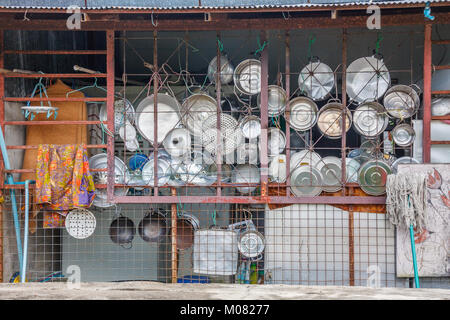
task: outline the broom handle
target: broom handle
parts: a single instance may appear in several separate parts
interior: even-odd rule
[[[417,262],[414,237],[413,225],[411,223],[410,225],[410,231],[411,245],[413,261],[414,272],[415,286],[416,288],[420,288],[419,281],[418,273]]]

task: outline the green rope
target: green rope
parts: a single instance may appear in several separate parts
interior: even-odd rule
[[[312,46],[315,42],[316,41],[316,37],[313,35],[309,37],[308,44],[308,58],[311,58],[312,56]]]
[[[260,39],[258,35],[257,40],[258,49],[255,51],[254,55],[257,56],[257,54],[263,51],[264,49],[269,43],[268,41],[264,41],[262,45],[260,43]]]
[[[223,50],[223,44],[219,38],[217,38],[217,40],[220,51],[221,53]]]
[[[215,227],[216,225],[216,211],[214,210],[212,214],[211,213],[213,224]]]
[[[378,34],[378,37],[376,42],[376,46],[375,53],[377,54],[379,53],[380,45],[380,44],[383,39],[384,38],[380,35],[382,34]]]

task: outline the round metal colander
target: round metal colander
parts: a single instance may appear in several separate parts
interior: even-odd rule
[[[96,226],[96,219],[92,212],[82,208],[78,208],[69,212],[65,220],[65,227],[68,233],[73,237],[77,239],[83,239],[87,238],[92,235],[95,230]]]
[[[261,254],[264,250],[265,246],[265,241],[263,235],[255,230],[247,230],[241,234],[240,239],[238,243],[238,248],[242,255],[248,258],[254,258]]]
[[[217,116],[210,116],[203,122],[202,139],[202,143],[206,151],[213,155],[217,154],[218,147],[222,144],[222,155],[226,155],[235,151],[238,147],[244,141],[244,137],[238,125],[237,120],[230,115],[221,113],[220,116],[220,134],[221,140],[218,145],[217,139],[218,135],[217,122]]]

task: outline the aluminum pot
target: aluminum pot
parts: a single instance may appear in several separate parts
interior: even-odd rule
[[[260,173],[258,167],[253,165],[245,164],[237,165],[233,171],[231,178],[231,182],[237,184],[258,184],[260,181]],[[247,194],[253,192],[258,186],[240,186],[235,188],[241,193]]]
[[[253,95],[258,94],[261,90],[261,61],[254,59],[247,59],[238,64],[234,71],[234,75],[233,76],[235,88],[242,94],[247,95]]]
[[[192,214],[188,213],[181,213],[177,219],[177,226],[176,230],[177,234],[176,236],[177,242],[177,246],[176,244],[178,250],[184,250],[189,248],[193,246],[194,241],[194,237],[195,231],[200,228],[200,223],[197,217]]]
[[[206,94],[202,93],[197,93],[199,94],[194,94],[185,99],[183,103],[181,108],[182,122],[187,129],[195,136],[201,136],[202,132],[202,127],[203,123],[208,117],[213,116],[217,117],[217,101],[212,97]]]
[[[114,101],[114,124],[115,134],[119,134],[119,128],[125,124],[127,120],[132,124],[134,124],[136,115],[135,114],[135,110],[131,102],[126,99],[119,98]],[[103,122],[106,126],[107,120],[107,106],[106,102],[101,105],[99,116],[99,120]]]
[[[299,87],[301,91],[306,93],[307,96],[315,101],[318,101],[326,99],[330,96],[330,93],[334,86],[335,82],[334,74],[329,66],[321,62],[317,59],[312,60],[303,68],[299,75],[298,80]]]
[[[378,196],[384,194],[386,190],[386,186],[387,176],[392,172],[390,167],[385,161],[377,159],[378,160],[370,160],[364,163],[360,168],[358,172],[358,181],[361,188],[364,192],[370,195]]]
[[[396,145],[403,147],[406,147],[412,145],[415,139],[415,132],[412,126],[408,124],[404,123],[396,126],[392,131],[392,137]]]
[[[389,120],[385,113],[384,107],[380,104],[376,102],[365,102],[358,106],[354,112],[353,117],[353,125],[355,129],[359,134],[368,138],[374,138],[381,134],[386,128],[388,124]]]
[[[288,99],[288,97],[285,90],[279,86],[275,85],[268,85],[268,117],[275,117],[283,114],[285,110]],[[258,95],[258,105],[262,104],[261,103],[261,95]]]
[[[416,86],[396,85],[387,90],[384,96],[383,103],[390,116],[400,119],[410,118],[416,113],[420,106],[420,100],[418,92],[415,90],[421,90]]]
[[[282,153],[286,146],[286,137],[284,132],[277,128],[273,127],[269,128],[267,132],[268,136],[268,156],[277,155],[281,153]]]
[[[140,222],[138,226],[138,231],[142,239],[147,242],[156,242],[162,237],[166,235],[168,230],[167,227],[167,222],[165,214],[159,210],[153,210],[153,209],[148,212]]]
[[[170,175],[170,164],[168,160],[162,157],[158,157],[157,162],[158,186],[162,186],[169,182]],[[155,182],[154,181],[154,158],[151,158],[144,166],[142,169],[142,178],[145,183],[150,186],[154,186]]]
[[[184,128],[175,128],[170,131],[166,136],[163,141],[163,145],[165,150],[173,157],[182,157],[190,152],[191,144],[191,136],[188,130]]]
[[[306,165],[310,165],[314,167],[320,162],[321,158],[321,156],[317,153],[316,152],[305,149],[291,154],[290,163],[290,170],[292,174],[293,170],[301,166]]]
[[[346,71],[346,91],[351,100],[360,103],[370,101],[375,101],[382,97],[390,85],[391,81],[390,74],[381,57],[370,56],[372,57],[362,57],[352,62],[348,67]]]
[[[321,133],[325,136],[331,139],[337,139],[341,138],[342,134],[342,128],[341,124],[342,120],[342,110],[344,110],[346,117],[345,124],[346,132],[350,129],[352,121],[352,117],[351,113],[348,108],[344,106],[340,103],[334,102],[329,102],[321,108],[318,114],[318,127]]]
[[[261,131],[261,127],[260,118],[256,116],[252,115],[247,115],[239,120],[238,125],[241,130],[244,137],[250,140],[252,140],[257,139],[260,135]]]
[[[157,107],[158,111],[157,116],[157,143],[160,144],[168,133],[180,123],[180,106],[177,100],[168,94],[158,93],[157,96]],[[154,95],[150,95],[142,100],[139,104],[136,110],[136,125],[138,130],[142,137],[149,141],[150,143],[154,144]]]
[[[268,174],[271,181],[278,183],[283,183],[285,182],[287,177],[286,160],[286,156],[282,154],[280,154],[272,157],[270,157],[270,160],[268,170]]]
[[[220,65],[220,80],[221,84],[227,84],[231,82],[233,80],[234,68],[233,66],[227,57],[227,56],[222,54],[219,59]],[[215,56],[211,61],[208,66],[208,70],[207,75],[211,83],[215,84],[216,80],[217,68],[217,56]]]
[[[405,156],[397,159],[393,162],[391,166],[392,167],[392,171],[395,175],[397,172],[399,163],[400,164],[418,164],[421,162],[416,159],[411,157]]]
[[[322,191],[322,177],[320,171],[313,167],[309,165],[305,165],[296,168],[292,171],[291,178],[291,189],[294,194],[299,197],[306,196],[318,196]]]
[[[322,187],[323,191],[328,192],[336,192],[342,189],[341,180],[342,174],[341,163],[342,165],[341,159],[333,156],[328,156],[321,159],[315,167],[319,170],[322,176],[322,183],[323,181]]]
[[[127,217],[121,216],[112,221],[109,230],[110,239],[115,243],[123,247],[128,249],[132,247],[132,242],[134,238],[135,234],[135,226],[132,220]],[[129,247],[124,245],[130,245]]]
[[[309,98],[305,97],[296,97],[289,102],[290,109],[289,120],[290,127],[298,131],[304,131],[308,130],[314,126],[317,121],[317,117],[318,109],[317,105],[314,101]]]
[[[450,97],[442,97],[438,98],[432,99],[431,106],[431,115],[434,116],[442,116],[449,115],[450,113]]]
[[[257,164],[259,160],[259,148],[258,144],[249,142],[251,143],[244,143],[239,146],[236,151],[237,158],[236,161],[237,164],[243,164],[247,163],[252,164]]]

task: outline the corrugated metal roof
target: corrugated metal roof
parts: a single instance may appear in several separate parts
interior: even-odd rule
[[[371,3],[383,5],[402,4],[425,4],[426,2],[441,3],[450,2],[449,0],[401,0],[395,1],[375,0],[359,1],[337,0],[287,0],[279,1],[275,0],[269,1],[241,0],[171,0],[169,5],[162,4],[160,0],[86,0],[73,0],[69,1],[65,0],[21,0],[19,5],[17,0],[0,0],[0,8],[21,9],[67,9],[69,6],[74,5],[87,9],[98,10],[115,9],[132,10],[144,9],[149,10],[177,10],[200,9],[248,9],[293,8],[334,6],[338,7],[353,6],[366,6]]]

